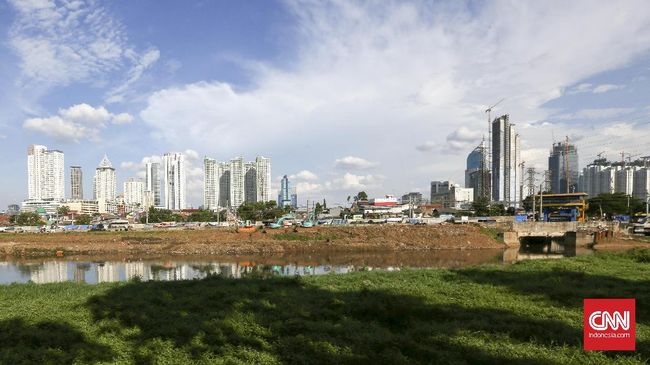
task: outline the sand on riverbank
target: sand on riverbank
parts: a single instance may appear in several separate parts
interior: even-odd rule
[[[449,249],[488,249],[503,248],[504,244],[496,240],[477,225],[442,224],[433,226],[387,225],[361,226],[267,229],[251,233],[238,232],[233,229],[172,230],[114,232],[81,232],[38,234],[0,234],[0,255],[11,256],[50,256],[61,250],[65,255],[76,254],[136,254],[149,255],[153,254],[194,255],[206,254],[215,255],[232,255],[297,252],[336,251],[341,252],[364,251],[407,251]]]

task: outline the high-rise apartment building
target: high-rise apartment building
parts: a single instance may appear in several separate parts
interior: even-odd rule
[[[245,162],[241,156],[222,163],[206,157],[204,161],[204,171],[205,175],[204,186],[204,206],[217,206],[222,207],[237,208],[245,202],[261,202],[270,200],[271,164],[270,159],[258,156],[255,161]]]
[[[244,165],[244,201],[253,203],[257,201],[257,171],[255,162],[246,162]]]
[[[185,162],[184,155],[180,153],[168,153],[163,156],[164,174],[164,182],[165,204],[166,209],[175,210],[186,209],[186,181]]]
[[[38,145],[30,145],[28,148],[28,157],[27,161],[28,169],[28,199],[32,200],[51,199],[57,201],[65,200],[64,161],[64,155],[62,151],[56,150],[48,150],[46,146]]]
[[[600,192],[600,181],[599,177],[602,170],[607,167],[603,164],[595,163],[589,165],[583,169],[579,179],[579,191],[586,193],[591,197],[597,196]]]
[[[554,143],[548,159],[548,168],[550,175],[551,192],[555,193],[570,193],[578,191],[579,175],[578,154],[576,146],[565,141],[563,142]]]
[[[270,189],[271,179],[271,159],[261,156],[257,156],[255,161],[256,175],[256,181],[257,201],[262,201],[266,202],[271,200],[271,193]]]
[[[218,164],[216,160],[211,158],[205,157],[204,160],[204,209],[212,210],[216,209],[219,205],[219,194],[218,171]]]
[[[616,182],[617,172],[620,167],[614,166],[610,166],[605,168],[604,168],[599,172],[598,177],[598,183],[599,189],[597,194],[610,194],[616,192]]]
[[[634,179],[634,183],[633,196],[644,201],[650,196],[650,167],[644,167],[639,169],[635,172]]]
[[[152,193],[153,197],[153,202],[152,202],[154,206],[161,206],[161,185],[159,172],[160,170],[160,164],[156,162],[150,162],[145,164],[145,191]]]
[[[518,175],[518,165],[520,161],[520,141],[513,124],[509,120],[509,115],[504,115],[494,119],[491,126],[492,144],[491,157],[492,201],[500,202],[509,207],[518,205],[520,199],[519,194],[519,182],[522,177]]]
[[[107,156],[105,155],[96,169],[94,177],[94,190],[93,195],[95,200],[102,200],[106,202],[110,202],[114,201],[117,195],[116,192],[116,172]]]
[[[70,169],[71,192],[70,196],[72,200],[83,200],[83,179],[82,168],[79,166],[71,166]]]
[[[615,193],[623,193],[627,195],[633,195],[635,171],[638,169],[634,166],[625,166],[616,171],[615,188]]]
[[[124,182],[124,203],[128,205],[135,205],[144,206],[145,200],[145,182],[139,179],[131,178]]]
[[[230,188],[231,178],[231,166],[230,162],[218,162],[217,169],[217,179],[216,183],[218,184],[218,206],[226,208],[231,206]]]
[[[237,209],[245,200],[245,194],[244,190],[245,186],[245,165],[242,157],[231,159],[230,164],[230,194],[229,199],[230,203],[230,207]]]

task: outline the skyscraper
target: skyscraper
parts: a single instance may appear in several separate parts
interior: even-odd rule
[[[106,155],[105,155],[96,169],[94,179],[94,200],[114,201],[116,197],[116,175],[115,170]]]
[[[230,164],[230,195],[229,199],[231,208],[237,209],[245,200],[245,167],[244,162],[242,157],[231,159]]]
[[[205,157],[204,160],[204,209],[212,210],[216,209],[219,205],[219,194],[218,171],[218,164],[216,160],[211,158]]]
[[[219,185],[218,190],[218,206],[226,208],[231,206],[230,190],[231,176],[231,166],[230,162],[219,162],[217,168],[217,179],[216,183]]]
[[[204,206],[209,208],[218,206],[222,207],[237,208],[245,202],[263,202],[270,201],[271,159],[259,156],[253,161],[245,162],[243,157],[234,158],[227,162],[219,162],[211,158],[204,158]]]
[[[638,168],[634,166],[623,166],[615,173],[615,193],[623,193],[626,195],[632,195],[634,188],[634,179],[636,171]]]
[[[161,191],[159,171],[160,171],[160,164],[156,162],[150,162],[146,163],[145,172],[146,177],[145,186],[145,191],[153,193],[153,204],[156,206],[161,206]]]
[[[492,125],[492,162],[491,175],[492,181],[492,201],[500,202],[508,207],[513,206],[517,206],[519,202],[519,181],[522,177],[518,176],[517,171],[518,164],[520,161],[520,145],[519,136],[516,132],[514,126],[509,120],[509,115],[506,114],[493,120]]]
[[[644,167],[639,169],[635,172],[634,179],[634,185],[633,194],[635,197],[644,201],[650,197],[650,167]]]
[[[569,193],[578,191],[579,173],[578,158],[578,154],[576,146],[567,142],[562,142],[554,143],[548,159],[548,168],[550,175],[551,191],[554,193]]]
[[[278,197],[278,206],[283,207],[292,205],[292,202],[290,192],[290,183],[287,175],[284,175],[282,179],[281,180],[281,184],[280,193]]]
[[[124,203],[131,205],[137,205],[144,206],[145,188],[145,184],[142,180],[134,178],[129,178],[124,184]]]
[[[166,209],[175,210],[186,209],[186,177],[184,155],[180,153],[168,153],[163,156],[164,174],[165,205]]]
[[[28,197],[30,200],[47,199],[52,199],[59,201],[65,199],[64,166],[64,155],[62,151],[56,150],[48,150],[46,146],[38,145],[30,145],[28,148],[28,157],[27,161],[28,167]]]
[[[261,156],[257,156],[255,161],[256,171],[256,190],[257,196],[256,200],[265,202],[271,200],[270,184],[271,182],[271,159]]]
[[[473,188],[475,201],[480,197],[485,197],[489,199],[490,191],[489,187],[490,185],[489,172],[487,168],[486,153],[484,142],[480,142],[482,143],[478,146],[468,155],[466,164],[465,177],[465,188]]]
[[[246,162],[244,165],[244,201],[252,203],[257,202],[258,195],[257,186],[257,167],[255,162]]]
[[[70,166],[71,178],[71,200],[83,200],[83,179],[82,170],[80,166]]]

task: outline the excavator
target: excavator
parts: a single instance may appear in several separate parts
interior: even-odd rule
[[[286,214],[279,218],[277,221],[270,224],[269,227],[273,229],[278,229],[283,227],[284,226],[284,222],[290,220],[294,220],[295,218],[295,216],[291,214]]]
[[[302,222],[302,227],[306,228],[310,228],[314,226],[316,224],[317,220],[315,213],[315,210],[313,210],[309,215],[307,219]]]

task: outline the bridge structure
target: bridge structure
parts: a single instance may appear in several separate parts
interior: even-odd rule
[[[505,229],[502,235],[503,242],[510,247],[518,247],[524,244],[528,244],[543,243],[551,246],[558,245],[577,247],[585,247],[598,243],[598,241],[611,237],[618,231],[618,224],[614,222],[577,222],[514,222],[509,229]]]

